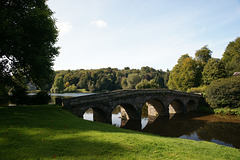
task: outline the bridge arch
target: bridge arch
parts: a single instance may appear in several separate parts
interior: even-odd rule
[[[83,111],[83,116],[82,116],[84,119],[84,114],[87,112],[92,112],[93,116],[92,120],[94,121],[107,123],[108,121],[107,119],[107,115],[105,111],[99,107],[89,106],[84,110]]]
[[[174,99],[171,101],[170,102],[168,106],[169,106],[169,112],[170,114],[181,113],[185,113],[186,111],[186,109],[183,102],[179,99]]]
[[[147,105],[148,109],[148,117],[153,116],[158,117],[156,116],[163,115],[164,113],[164,104],[159,100],[155,98],[150,98],[146,100],[145,104]]]
[[[194,100],[189,100],[186,105],[187,111],[193,111],[197,110],[197,105],[198,105],[196,101]]]
[[[137,120],[141,118],[140,117],[136,109],[132,104],[126,103],[121,103],[117,105],[116,105],[112,111],[112,113],[114,109],[119,106],[121,111],[121,119],[129,120],[129,119],[133,120]]]

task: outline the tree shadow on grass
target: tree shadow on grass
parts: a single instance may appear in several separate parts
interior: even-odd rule
[[[91,137],[79,135],[74,136],[70,134],[48,135],[50,136],[44,135],[35,135],[27,134],[19,130],[12,128],[12,130],[9,130],[8,133],[2,133],[1,137],[4,139],[4,143],[0,143],[0,148],[2,153],[1,158],[6,159],[41,159],[59,157],[66,158],[74,158],[78,157],[80,159],[86,159],[100,157],[109,157],[120,154],[118,153],[126,151],[126,149],[118,144],[107,141],[99,141],[99,139],[95,139]]]

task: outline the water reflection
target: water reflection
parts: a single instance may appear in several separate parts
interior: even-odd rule
[[[168,117],[164,116],[152,117],[142,117],[141,121],[121,119],[121,113],[119,109],[115,110],[112,115],[112,124],[118,127],[140,131],[156,134],[162,136],[173,137],[177,137],[185,139],[190,139],[198,141],[208,141],[227,146],[238,148],[240,148],[240,117],[238,116],[213,115],[209,115],[196,113],[178,114],[172,114]]]
[[[93,112],[92,108],[91,108],[87,110],[83,116],[83,119],[91,121],[93,121]]]

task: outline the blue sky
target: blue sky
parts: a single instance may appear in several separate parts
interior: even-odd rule
[[[127,67],[140,69],[141,67],[146,66],[164,70],[173,68],[180,56],[187,53],[194,58],[195,51],[206,45],[212,50],[212,57],[221,58],[224,51],[229,42],[234,40],[240,36],[240,0],[49,0],[47,3],[51,10],[55,12],[54,16],[57,20],[57,26],[59,30],[59,40],[56,45],[61,47],[60,54],[55,61],[54,70],[81,69],[94,69],[111,67],[121,69]]]

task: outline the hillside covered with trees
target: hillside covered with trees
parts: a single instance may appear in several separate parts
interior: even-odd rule
[[[109,91],[121,89],[140,89],[153,88],[151,89],[167,88],[168,77],[170,72],[169,71],[165,72],[161,70],[157,70],[150,67],[143,67],[140,69],[130,69],[129,67],[125,67],[122,71],[116,68],[112,68],[107,68],[100,69],[84,70],[85,69],[78,70],[56,71],[56,75],[54,79],[54,82],[50,91],[54,93],[63,92],[74,92],[78,89],[85,89],[86,91],[95,92]]]

